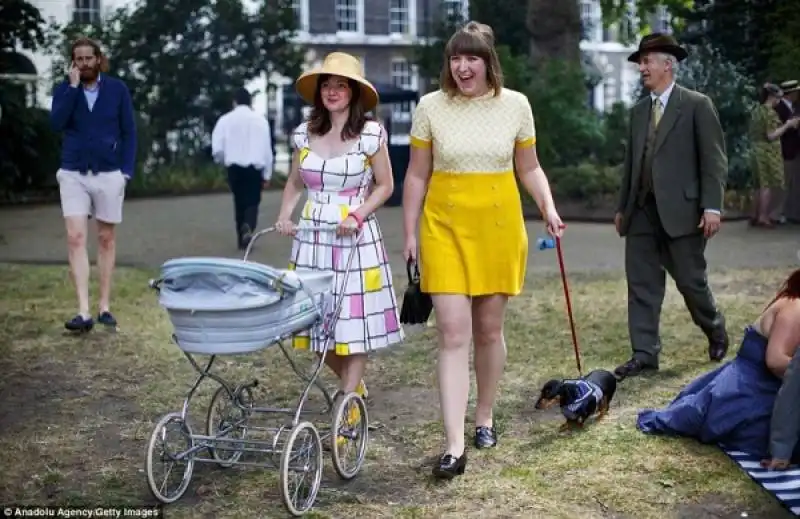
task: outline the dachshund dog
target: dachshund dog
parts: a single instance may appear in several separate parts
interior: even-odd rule
[[[566,379],[562,380],[552,379],[545,384],[535,405],[536,409],[543,410],[558,404],[567,421],[558,430],[564,431],[582,427],[587,419],[596,414],[599,421],[607,413],[616,391],[617,379],[611,372],[604,370],[594,370],[581,379]]]

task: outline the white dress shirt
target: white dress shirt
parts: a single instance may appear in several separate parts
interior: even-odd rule
[[[266,118],[258,114],[250,106],[239,105],[229,112],[220,117],[212,132],[212,155],[215,161],[226,166],[236,165],[244,167],[252,166],[263,172],[264,181],[270,180],[273,172],[273,157],[269,124]]]
[[[657,99],[661,102],[662,118],[665,111],[672,92],[676,82],[672,82],[660,95],[651,92],[651,98],[654,103]],[[704,212],[712,213],[717,215],[721,214],[721,211],[717,209],[705,208]]]

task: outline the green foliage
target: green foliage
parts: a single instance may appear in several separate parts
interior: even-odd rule
[[[21,192],[32,188],[54,183],[60,160],[60,137],[50,129],[49,111],[37,108],[28,108],[19,99],[11,100],[5,105],[3,118],[0,122],[0,150],[2,157],[0,161],[0,196],[7,197],[13,192]]]
[[[0,121],[0,193],[21,188],[44,179],[46,174],[52,175],[57,168],[57,160],[54,169],[53,155],[58,149],[57,139],[50,130],[47,112],[26,107],[26,94],[24,85],[0,78],[0,107],[2,114]],[[0,5],[0,51],[37,50],[44,42],[44,34],[45,24],[37,7],[24,0],[4,0]],[[5,66],[0,62],[0,70],[6,70]]]
[[[728,184],[731,189],[739,189],[748,187],[751,175],[748,169],[747,156],[749,145],[747,134],[751,111],[755,101],[755,91],[750,80],[745,74],[742,67],[725,59],[718,50],[710,45],[689,46],[690,56],[679,68],[678,80],[682,85],[708,95],[713,101],[719,113],[720,122],[725,132],[727,153],[729,161],[729,173]]]
[[[795,0],[777,0],[772,19],[773,24],[771,53],[769,63],[769,74],[768,78],[774,81],[782,81],[792,79],[800,79],[800,10]]]
[[[696,9],[684,14],[686,21],[686,29],[680,36],[681,40],[690,45],[710,45],[717,49],[722,58],[729,62],[735,63],[754,84],[765,81],[770,75],[769,68],[773,36],[777,26],[772,18],[777,2],[796,3],[791,0],[698,0]]]
[[[621,176],[621,166],[601,165],[594,162],[585,161],[571,166],[559,167],[548,170],[548,177],[555,197],[565,199],[585,201],[591,203],[596,203],[609,196],[618,193]]]
[[[608,165],[612,166],[621,164],[624,160],[626,145],[629,135],[629,109],[623,102],[617,102],[612,105],[611,110],[602,115],[602,127],[603,141],[597,151],[597,162],[602,165]]]
[[[45,36],[44,31],[45,23],[38,8],[26,0],[3,0],[0,4],[0,50],[16,50],[21,48],[33,51],[45,43]]]
[[[574,165],[593,157],[604,141],[601,119],[595,111],[587,103],[587,90],[585,84],[585,76],[580,66],[556,61],[543,63],[532,76],[528,87],[521,90],[528,96],[533,109],[537,130],[537,150],[544,169],[561,166]]]
[[[208,191],[223,189],[227,186],[226,176],[223,168],[212,164],[200,163],[190,160],[182,160],[166,168],[162,168],[155,172],[137,174],[130,182],[126,188],[126,195],[136,196]]]
[[[604,26],[606,26],[628,20],[635,22],[638,29],[637,33],[621,33],[622,42],[629,43],[636,41],[638,36],[652,31],[648,21],[650,17],[656,12],[657,8],[663,5],[676,21],[672,23],[680,28],[688,13],[691,13],[698,2],[697,0],[637,0],[632,8],[629,0],[600,0]]]
[[[527,26],[524,4],[519,0],[471,0],[470,5],[470,18],[489,25],[493,28],[497,46],[506,46],[520,54],[526,53],[530,45],[531,34]]]

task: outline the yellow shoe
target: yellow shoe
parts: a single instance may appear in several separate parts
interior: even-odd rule
[[[352,428],[356,426],[361,417],[359,407],[355,405],[348,409],[347,415],[344,419],[342,426],[348,428]],[[337,434],[337,446],[341,447],[347,442],[348,438]]]
[[[363,378],[359,383],[355,391],[362,399],[367,399],[368,397],[368,392],[365,384],[363,380]]]

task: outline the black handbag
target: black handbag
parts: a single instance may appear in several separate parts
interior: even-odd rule
[[[420,284],[420,276],[417,263],[410,259],[407,263],[407,271],[409,283],[404,295],[400,316],[400,323],[409,325],[423,324],[427,322],[433,309],[432,299],[429,294],[422,292]],[[412,264],[414,268],[414,272],[412,276]]]

